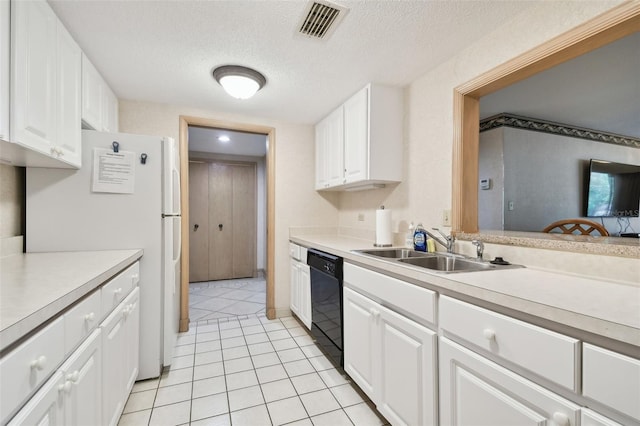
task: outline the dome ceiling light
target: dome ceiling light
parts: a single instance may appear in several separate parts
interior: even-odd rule
[[[266,78],[259,72],[247,67],[234,65],[225,65],[214,69],[212,73],[215,79],[224,89],[230,96],[239,99],[247,99],[251,97],[266,84]]]

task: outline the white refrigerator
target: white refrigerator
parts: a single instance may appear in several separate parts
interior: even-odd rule
[[[162,366],[170,365],[178,332],[180,300],[181,219],[180,214],[180,163],[177,143],[171,138],[126,134],[114,134],[86,130],[82,131],[82,168],[78,170],[26,168],[26,252],[128,249],[144,249],[144,254],[140,261],[140,333],[139,380],[160,376]],[[113,152],[116,141],[118,153]]]

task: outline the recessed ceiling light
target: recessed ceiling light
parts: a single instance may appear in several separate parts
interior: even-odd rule
[[[225,143],[230,141],[230,140],[229,136],[223,135],[218,137],[218,141]]]
[[[224,89],[231,96],[238,99],[247,99],[251,97],[266,84],[266,78],[260,73],[250,68],[234,65],[226,65],[214,69],[212,73],[215,79]]]

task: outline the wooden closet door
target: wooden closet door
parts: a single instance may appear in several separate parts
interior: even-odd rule
[[[256,169],[254,164],[249,165],[234,165],[232,174],[233,184],[232,198],[233,212],[233,256],[232,265],[234,278],[253,277],[256,269]]]
[[[233,234],[233,168],[229,165],[217,163],[210,163],[209,169],[209,280],[233,279],[233,246],[235,238]]]
[[[189,227],[190,231],[189,242],[189,282],[209,281],[209,276],[209,168],[207,163],[190,162],[189,167]]]

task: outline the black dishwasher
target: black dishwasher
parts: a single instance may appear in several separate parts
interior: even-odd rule
[[[342,306],[343,266],[343,258],[313,249],[308,249],[307,262],[310,268],[312,319],[311,333],[316,340],[317,345],[325,352],[336,366],[343,367],[343,345],[342,338],[343,332],[342,319],[343,313]]]

